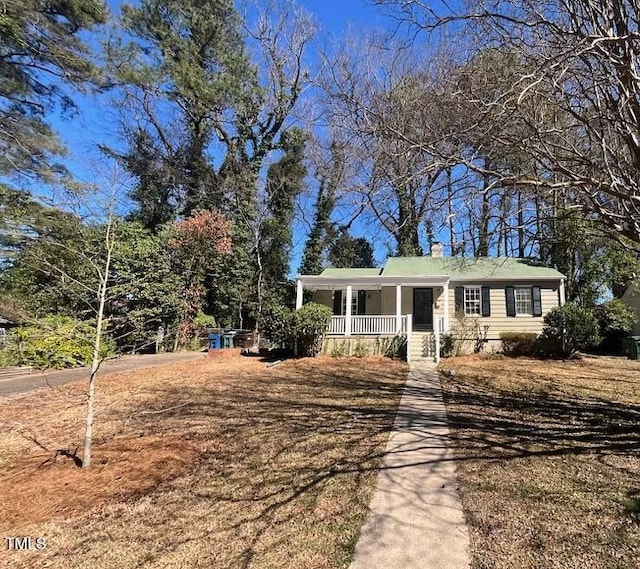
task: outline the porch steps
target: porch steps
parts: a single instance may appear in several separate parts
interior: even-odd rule
[[[420,361],[420,360],[433,362],[435,359],[435,338],[433,332],[416,332],[414,331],[411,336],[408,351],[411,361]]]

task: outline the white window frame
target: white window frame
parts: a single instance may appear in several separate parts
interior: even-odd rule
[[[523,317],[533,317],[533,292],[532,287],[528,286],[514,286],[514,293],[515,315]],[[528,294],[528,299],[518,299],[518,292],[525,292],[525,290]],[[521,310],[519,309],[528,302],[528,310]]]
[[[351,315],[358,315],[358,290],[352,290],[352,303],[351,310],[352,308]],[[341,315],[342,316],[346,316],[346,305],[347,291],[342,289]]]
[[[475,286],[464,286],[464,293],[463,301],[464,309],[464,315],[467,317],[482,317],[482,287],[479,285]],[[468,298],[467,293],[471,293],[474,292],[474,298]],[[470,310],[473,306],[473,311]],[[478,298],[475,298],[476,294]],[[477,306],[477,312],[475,311]]]

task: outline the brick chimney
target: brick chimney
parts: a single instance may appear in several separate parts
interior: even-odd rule
[[[443,244],[439,242],[433,242],[431,246],[431,257],[443,257]]]

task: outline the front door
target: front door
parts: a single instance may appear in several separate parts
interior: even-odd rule
[[[413,329],[419,331],[433,331],[433,288],[413,288]]]

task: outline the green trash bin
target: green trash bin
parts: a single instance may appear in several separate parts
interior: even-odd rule
[[[627,355],[629,359],[636,360],[640,360],[640,336],[632,336],[627,339]]]
[[[233,348],[234,346],[234,338],[235,334],[224,334],[222,337],[222,348],[227,349]]]

